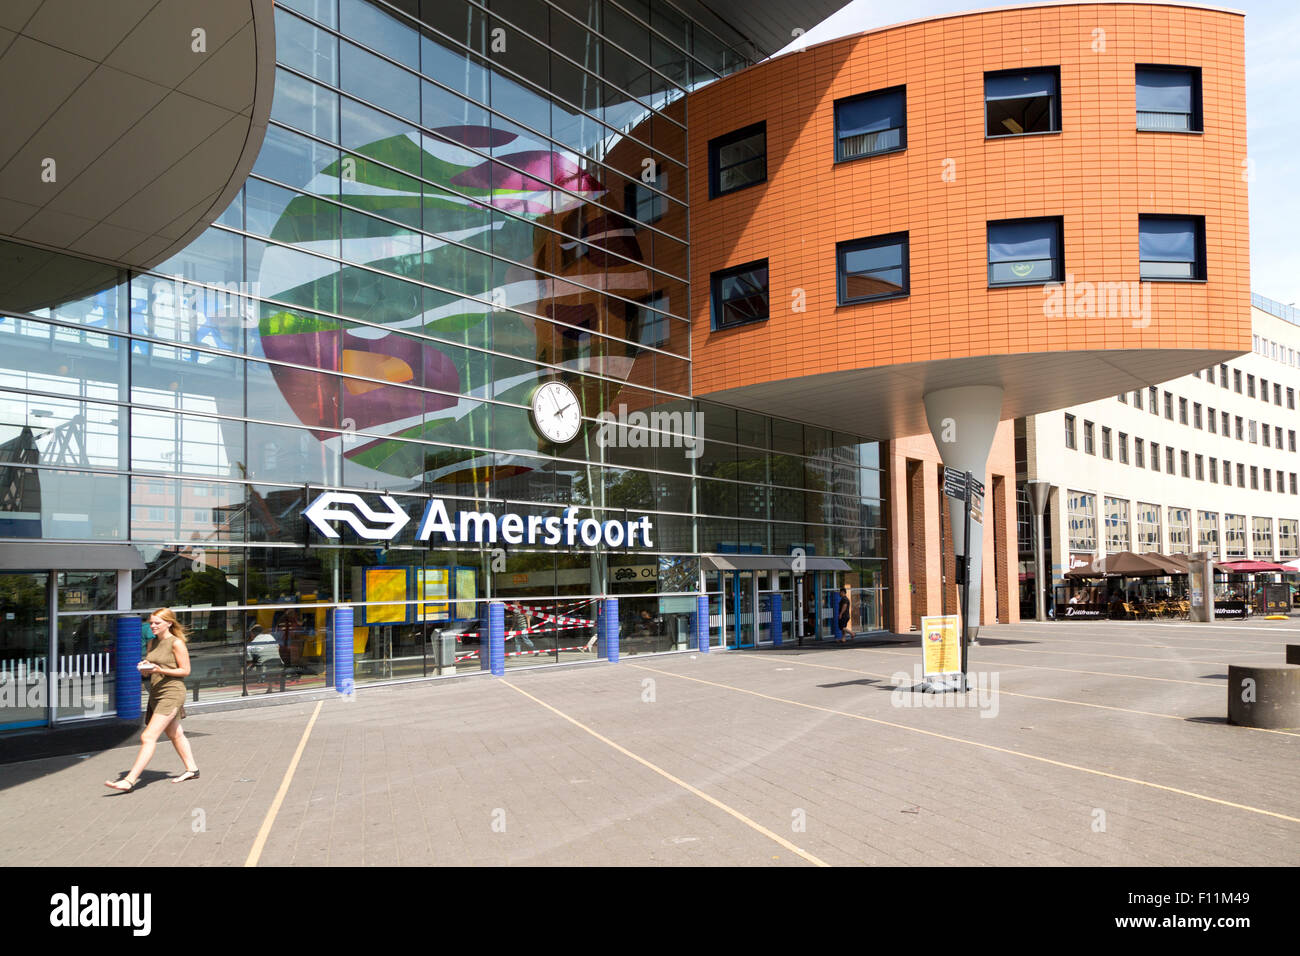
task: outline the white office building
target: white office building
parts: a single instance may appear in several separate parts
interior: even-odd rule
[[[1297,395],[1300,390],[1300,310],[1256,295],[1252,297],[1253,352],[1175,380],[1152,384],[1137,381],[1122,395],[1017,420],[1017,468],[1021,478],[1019,517],[1022,599],[1032,605],[1032,519],[1022,481],[1036,478],[1053,485],[1044,525],[1051,581],[1059,585],[1063,573],[1099,556],[1128,550],[1169,554],[1209,551],[1220,561],[1251,559],[1286,562],[1300,557],[1300,506]]]

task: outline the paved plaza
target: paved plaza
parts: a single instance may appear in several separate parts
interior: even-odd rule
[[[181,763],[165,739],[135,793],[112,794],[101,783],[125,771],[136,753],[134,739],[106,751],[0,765],[0,863],[7,865],[256,865],[626,864],[775,866],[905,864],[1239,866],[1300,864],[1300,732],[1244,729],[1225,723],[1228,663],[1282,663],[1285,644],[1300,641],[1300,621],[1223,624],[1084,622],[987,626],[970,662],[976,689],[961,698],[935,698],[910,691],[920,651],[913,643],[864,644],[630,657],[622,661],[360,689],[358,696],[192,715],[185,723],[203,774],[198,781],[172,785]]]

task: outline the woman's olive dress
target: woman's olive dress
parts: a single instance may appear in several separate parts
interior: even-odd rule
[[[155,672],[149,675],[150,683],[146,722],[152,719],[155,710],[164,715],[175,713],[178,719],[182,719],[186,716],[184,708],[185,694],[185,687],[183,678],[159,674]],[[150,643],[150,648],[145,659],[160,666],[171,669],[178,667],[174,651],[174,637],[166,636],[161,641],[155,637]]]

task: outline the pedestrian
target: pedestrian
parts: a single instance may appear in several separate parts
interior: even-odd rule
[[[848,628],[851,616],[851,604],[847,585],[842,585],[837,597],[836,612],[836,631],[839,636],[838,640],[842,643],[852,639],[854,635]]]
[[[190,674],[190,661],[187,646],[188,635],[170,608],[161,608],[150,615],[149,626],[154,638],[149,643],[145,659],[136,666],[139,672],[150,679],[150,686],[145,728],[141,736],[141,747],[137,758],[125,777],[115,781],[106,781],[105,786],[121,792],[131,792],[154,753],[158,738],[164,734],[170,739],[185,766],[185,771],[173,779],[173,784],[199,778],[199,770],[181,726],[185,713],[184,707],[185,691],[184,678]]]

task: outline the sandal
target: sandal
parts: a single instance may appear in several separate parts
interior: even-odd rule
[[[128,778],[123,778],[116,781],[105,781],[105,786],[116,791],[125,793],[132,792],[136,783]]]
[[[200,771],[196,769],[192,771],[187,770],[172,780],[173,783],[179,783],[194,779],[198,779],[200,776]]]

